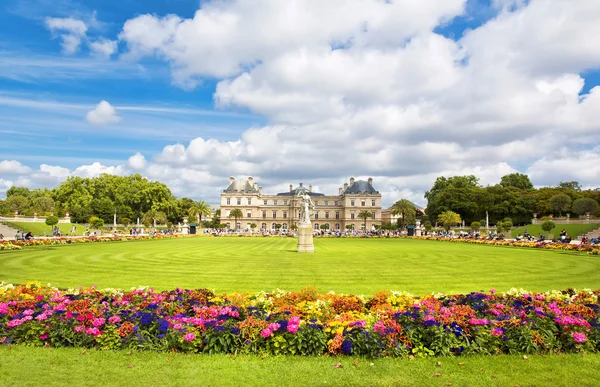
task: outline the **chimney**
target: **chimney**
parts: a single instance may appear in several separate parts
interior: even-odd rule
[[[344,192],[348,187],[348,183],[344,183]]]
[[[368,182],[371,186],[373,182],[373,179],[370,177],[368,178]]]
[[[235,180],[235,179],[232,175],[229,179],[231,185]]]
[[[309,185],[309,192],[312,192],[312,185]]]
[[[262,193],[262,186],[259,186],[258,189],[259,193]]]
[[[293,190],[293,186],[291,183],[289,186],[289,191],[292,192]]]
[[[342,189],[340,186],[338,193],[341,194],[342,194]]]
[[[354,177],[351,177],[350,180],[350,186],[352,186],[353,185],[355,180]]]
[[[249,178],[247,179],[250,184],[252,184],[253,178],[254,177],[249,176],[251,177],[247,177]]]

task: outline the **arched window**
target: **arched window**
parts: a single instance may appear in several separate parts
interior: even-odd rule
[[[335,230],[339,231],[340,229],[340,224],[338,223],[336,224],[335,225]]]
[[[276,230],[276,223],[272,223],[271,228],[271,230]]]
[[[261,229],[266,231],[267,229],[267,225],[266,223],[262,223],[261,228]]]
[[[317,230],[319,230],[319,224],[317,223],[314,224],[314,229]]]
[[[282,229],[285,231],[287,231],[288,227],[287,223],[283,223],[282,225]]]
[[[227,229],[230,229],[230,223],[227,223],[226,225]]]

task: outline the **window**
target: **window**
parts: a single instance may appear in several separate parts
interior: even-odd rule
[[[355,219],[355,214],[353,211],[351,214],[351,219]]]
[[[251,205],[252,198],[251,200],[251,198],[247,198],[247,204],[250,205]]]
[[[241,198],[237,198],[237,205],[241,205]]]
[[[319,214],[320,213],[316,212],[314,214],[314,219],[318,219],[319,218]]]
[[[351,200],[351,206],[355,206],[355,200]]]
[[[375,211],[372,211],[371,215],[372,219],[375,219],[375,215],[376,215]]]
[[[284,205],[288,205],[288,201],[286,200],[284,200]]]
[[[325,201],[324,204],[326,206],[328,206],[328,201]]]
[[[271,228],[271,230],[276,230],[276,223],[272,223]]]
[[[262,223],[261,225],[261,229],[264,230],[268,229],[267,228],[267,224],[266,223]]]
[[[266,214],[267,212],[268,211],[264,210],[262,212],[262,218],[266,218]]]
[[[335,216],[336,219],[340,219],[340,212],[338,211],[336,211]]]
[[[353,224],[351,224],[351,230],[354,231],[355,229],[355,225]]]
[[[265,206],[266,205],[268,204],[268,200],[264,199],[266,200],[263,201]]]
[[[273,203],[275,205],[277,205],[277,200],[274,200]]]
[[[232,210],[226,210],[226,216],[227,218],[230,214],[230,211]]]
[[[373,207],[376,206],[376,200],[372,200],[372,205]]]
[[[319,224],[317,223],[314,224],[314,229],[317,230],[319,230]]]
[[[361,200],[361,206],[364,207],[366,206],[366,200]]]
[[[226,228],[229,229],[230,229],[230,223],[226,223]]]
[[[329,219],[329,212],[325,212],[325,219]]]
[[[237,223],[236,226],[236,230],[240,230],[241,228],[241,223]]]
[[[252,216],[252,214],[250,210],[248,210],[247,213],[247,218],[251,218]]]
[[[341,224],[337,223],[335,225],[335,230],[339,231],[340,229],[340,225]]]
[[[231,204],[231,202],[230,198],[227,198],[226,200],[226,204],[229,205]]]
[[[287,217],[287,211],[284,211],[283,214],[283,218],[286,219]]]
[[[317,204],[318,206],[318,202],[316,199],[314,202],[315,207]]]
[[[339,201],[334,201],[334,205],[337,206],[339,205]]]
[[[288,227],[287,223],[283,223],[282,226],[282,230],[287,231]]]
[[[272,211],[272,216],[275,220],[277,213],[277,211]]]

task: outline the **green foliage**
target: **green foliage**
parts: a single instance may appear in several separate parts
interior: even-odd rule
[[[502,177],[500,183],[501,187],[512,187],[524,190],[532,189],[533,185],[527,175],[518,173],[512,173],[514,174],[509,174]]]
[[[357,217],[360,219],[363,219],[364,223],[364,228],[365,232],[367,230],[366,225],[367,219],[371,218],[372,217],[372,213],[370,211],[366,210],[362,210],[358,213]]]
[[[560,182],[558,186],[560,188],[571,190],[573,190],[579,192],[581,191],[581,185],[576,181],[570,181],[566,182]]]
[[[502,226],[503,230],[509,232],[513,226],[513,225],[512,221],[508,220],[506,220],[502,222]]]
[[[12,196],[7,196],[6,203],[9,208],[11,212],[17,211],[21,213],[30,206],[30,201],[26,196],[18,195],[10,195]]]
[[[427,213],[431,221],[435,221],[442,212],[450,211],[458,213],[467,220],[473,219],[479,212],[481,203],[485,204],[489,199],[484,195],[485,191],[479,184],[478,178],[472,175],[468,176],[455,176],[447,178],[442,176],[437,178],[432,188],[426,192],[425,197],[428,200]]]
[[[90,227],[93,229],[100,229],[104,226],[104,222],[102,219],[95,216],[92,216],[89,220]]]
[[[37,212],[51,212],[55,206],[55,203],[53,199],[49,197],[45,196],[34,198],[32,204],[33,209]]]
[[[212,212],[209,204],[203,201],[200,201],[196,202],[192,202],[192,204],[188,209],[188,215],[191,217],[197,217],[197,218],[201,223],[202,221],[202,217],[205,216],[210,216]]]
[[[320,229],[323,230],[328,230],[329,228],[329,224],[322,224],[321,226],[320,224]]]
[[[564,194],[559,194],[552,196],[549,200],[549,204],[552,209],[559,212],[559,216],[562,216],[562,211],[567,211],[570,207],[572,200],[568,195]]]
[[[236,230],[238,229],[237,224],[239,219],[243,218],[243,214],[241,210],[237,208],[230,211],[229,218],[234,218],[234,225],[233,229]]]
[[[416,213],[416,209],[413,203],[406,199],[400,199],[391,206],[391,214],[400,216],[398,220],[398,227],[403,229],[409,224],[413,224],[415,221]]]
[[[256,229],[258,225],[255,223],[251,223],[250,226],[252,230]]]
[[[49,226],[53,226],[57,224],[59,220],[57,216],[50,216],[46,218],[45,223],[45,224]]]
[[[424,223],[424,227],[426,230],[427,231],[431,231],[433,227],[431,221],[425,221]]]
[[[438,220],[443,226],[447,231],[454,225],[461,223],[461,219],[460,215],[452,211],[445,211],[438,216]]]
[[[579,215],[590,214],[595,214],[598,212],[599,206],[597,201],[591,198],[581,198],[574,201],[572,207],[573,212]]]
[[[124,217],[120,219],[120,223],[124,225],[126,228],[130,223],[131,225],[131,219],[127,217]]]
[[[478,231],[481,227],[481,223],[479,222],[472,222],[471,225],[471,229],[475,231]]]
[[[556,224],[553,222],[551,221],[547,221],[543,223],[542,226],[541,225],[543,231],[549,232],[556,227]]]

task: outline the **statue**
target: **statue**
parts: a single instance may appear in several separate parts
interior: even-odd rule
[[[300,204],[300,215],[299,224],[311,224],[310,217],[314,209],[314,205],[309,195],[305,192],[300,192],[298,195],[301,201]]]

